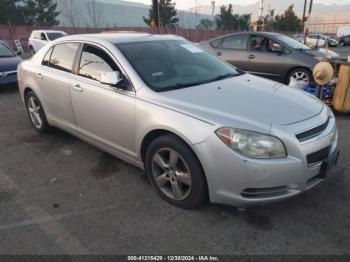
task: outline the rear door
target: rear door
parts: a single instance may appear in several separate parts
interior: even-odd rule
[[[240,35],[234,35],[228,36],[224,38],[216,49],[216,54],[226,61],[237,67],[243,71],[248,70],[247,63],[248,34],[242,34]]]
[[[74,113],[76,120],[77,130],[84,135],[98,142],[104,146],[117,151],[125,156],[134,158],[136,156],[134,148],[134,114],[135,94],[131,85],[128,90],[124,90],[100,83],[102,73],[114,72],[118,71],[126,82],[131,83],[125,75],[120,69],[112,55],[104,48],[100,46],[90,44],[86,44],[81,53],[81,57],[77,62],[78,65],[75,70],[77,75],[75,79],[71,84],[71,99]]]
[[[80,44],[76,43],[62,43],[51,48],[44,57],[40,71],[37,73],[37,77],[40,88],[45,98],[45,102],[47,106],[47,112],[56,125],[68,129],[75,129],[75,122],[70,99],[70,93],[71,83],[74,78],[73,72],[73,66]]]

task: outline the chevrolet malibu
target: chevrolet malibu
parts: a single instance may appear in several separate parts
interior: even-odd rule
[[[47,132],[52,127],[58,127],[96,146],[125,161],[145,170],[152,186],[161,198],[179,207],[188,208],[197,207],[206,201],[237,206],[259,205],[290,198],[315,186],[325,179],[329,170],[336,164],[338,158],[337,139],[338,134],[334,115],[328,107],[315,98],[300,91],[269,80],[246,74],[190,42],[178,36],[166,36],[132,33],[69,36],[61,38],[45,46],[30,60],[22,62],[19,67],[19,83],[21,96],[26,106],[29,118],[34,128],[39,132]]]

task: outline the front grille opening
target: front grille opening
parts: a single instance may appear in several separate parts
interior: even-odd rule
[[[277,186],[279,187],[260,188],[248,188],[244,189],[241,193],[241,197],[242,196],[246,198],[265,198],[278,196],[283,195],[288,192],[288,187],[286,186]]]
[[[327,147],[315,152],[308,155],[307,156],[307,162],[309,165],[321,162],[326,159],[329,155],[331,148],[331,146],[329,146]]]
[[[326,122],[321,125],[318,126],[309,130],[303,132],[296,135],[296,138],[301,142],[312,138],[318,135],[324,131],[328,126],[330,119],[329,117]]]

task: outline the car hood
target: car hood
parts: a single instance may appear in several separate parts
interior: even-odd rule
[[[10,71],[17,70],[17,68],[18,64],[22,61],[20,57],[16,56],[12,57],[0,57],[0,71],[2,72],[6,71]]]
[[[326,50],[325,48],[322,48],[318,49],[309,49],[301,51],[309,55],[314,57],[318,57],[335,58],[341,56],[338,53],[331,50]]]
[[[303,91],[293,88],[262,78],[247,74],[211,83],[177,90],[158,93],[158,95],[155,102],[212,123],[215,124],[228,125],[238,121],[266,127],[273,124],[286,125],[302,121],[313,117],[319,114],[323,108],[323,104],[319,100]]]

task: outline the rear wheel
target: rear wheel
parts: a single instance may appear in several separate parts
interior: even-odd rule
[[[41,103],[40,102],[38,98],[34,93],[35,92],[29,91],[25,98],[26,106],[29,118],[35,130],[41,133],[45,133],[49,131],[50,127],[47,121],[45,113]]]
[[[172,204],[182,208],[195,208],[204,203],[207,199],[207,187],[205,178],[200,164],[198,160],[194,155],[191,149],[180,139],[172,135],[167,135],[158,138],[151,143],[147,150],[145,165],[147,174],[150,182],[161,198]]]
[[[312,81],[312,76],[310,71],[306,69],[302,68],[297,68],[290,72],[288,76],[287,77],[286,82],[287,86],[291,81],[293,79],[296,81],[304,81],[308,83]]]

